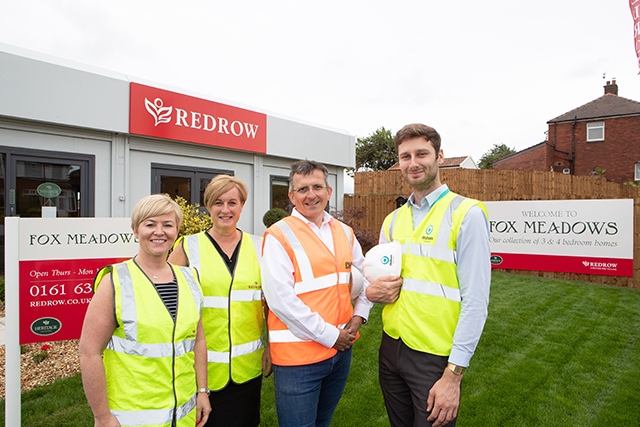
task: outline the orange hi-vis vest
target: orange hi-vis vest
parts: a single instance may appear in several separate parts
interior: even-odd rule
[[[334,247],[334,254],[301,219],[290,216],[276,223],[265,232],[265,237],[270,234],[280,242],[292,261],[294,268],[294,286],[297,296],[314,312],[318,313],[326,322],[341,328],[352,318],[353,312],[349,287],[352,259],[353,229],[337,220],[332,220],[330,224]],[[307,365],[329,359],[337,353],[336,349],[327,347],[315,341],[296,337],[271,310],[268,317],[268,324],[271,356],[273,364],[285,366]]]

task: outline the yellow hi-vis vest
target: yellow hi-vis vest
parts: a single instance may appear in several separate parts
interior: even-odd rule
[[[337,220],[332,220],[330,224],[333,240],[335,256],[301,218],[289,216],[271,226],[264,235],[270,234],[280,242],[292,261],[294,268],[293,274],[296,294],[311,310],[319,314],[327,322],[338,327],[343,327],[353,316],[349,286],[351,274],[353,232],[351,228]],[[268,317],[269,336],[272,361],[275,365],[287,366],[306,365],[322,361],[334,356],[338,351],[333,348],[328,348],[318,342],[297,338],[276,315],[270,311]]]
[[[411,208],[407,203],[388,215],[383,223],[383,231],[389,241],[398,241],[402,246],[402,270],[403,284],[399,298],[395,302],[384,307],[382,315],[384,332],[396,339],[401,338],[406,345],[415,350],[441,356],[448,356],[452,350],[453,337],[460,313],[460,293],[457,272],[457,238],[463,220],[470,208],[477,205],[488,215],[484,204],[476,200],[463,197],[447,190],[431,207],[425,218],[414,231]]]
[[[178,303],[175,322],[150,280],[132,259],[122,263],[105,267],[97,273],[94,286],[98,285],[106,273],[111,273],[117,326],[104,352],[103,361],[105,367],[109,408],[122,426],[169,427],[194,427],[196,418],[196,375],[194,365],[194,351],[202,301],[202,293],[195,270],[187,267],[171,266],[178,283]]]
[[[230,380],[238,384],[243,383],[262,375],[262,368],[264,319],[262,301],[262,291],[259,261],[262,243],[260,238],[243,232],[237,262],[232,277],[226,264],[205,232],[185,237],[182,246],[190,266],[196,268],[199,272],[204,295],[204,306],[202,316],[208,351],[208,387],[212,390],[219,390],[225,387]]]

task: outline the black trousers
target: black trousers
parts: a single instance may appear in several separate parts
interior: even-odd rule
[[[205,427],[255,427],[259,425],[260,421],[260,400],[262,380],[262,374],[254,379],[248,381],[242,384],[236,384],[230,381],[224,389],[211,392],[209,398],[212,409]]]
[[[431,427],[431,423],[426,421],[429,414],[426,410],[428,394],[433,385],[440,379],[447,365],[448,358],[417,351],[410,348],[399,339],[395,340],[383,332],[379,354],[379,380],[391,426],[396,427]],[[454,427],[456,423],[455,419],[445,427]]]

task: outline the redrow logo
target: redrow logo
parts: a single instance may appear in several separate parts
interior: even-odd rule
[[[596,268],[617,268],[617,263],[596,262],[585,261],[581,261],[585,267]]]
[[[189,111],[175,107],[175,121],[174,125],[184,127],[211,132],[216,131],[221,134],[231,135],[238,137],[244,135],[248,138],[255,139],[260,125],[243,122],[236,120],[230,122],[226,117],[215,117],[209,114],[193,111]],[[157,98],[152,102],[145,97],[145,107],[148,113],[155,119],[154,128],[160,124],[171,123],[174,107],[170,106],[165,107],[162,98]]]

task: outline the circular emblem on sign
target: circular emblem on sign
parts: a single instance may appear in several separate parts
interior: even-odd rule
[[[497,255],[494,255],[490,257],[490,260],[491,264],[496,265],[498,265],[502,263],[503,262],[503,258],[501,256]]]
[[[30,328],[33,333],[37,335],[45,336],[54,334],[60,330],[62,326],[61,322],[55,318],[41,318],[36,320],[31,324]]]
[[[431,234],[433,230],[433,226],[431,225],[429,225],[426,230],[426,234],[429,235]]]
[[[391,259],[387,256],[383,256],[381,259],[381,263],[384,265],[385,265],[389,264],[390,260]]]
[[[57,184],[49,182],[41,183],[37,188],[37,193],[41,196],[45,198],[53,198],[58,197],[61,193],[61,188]]]

